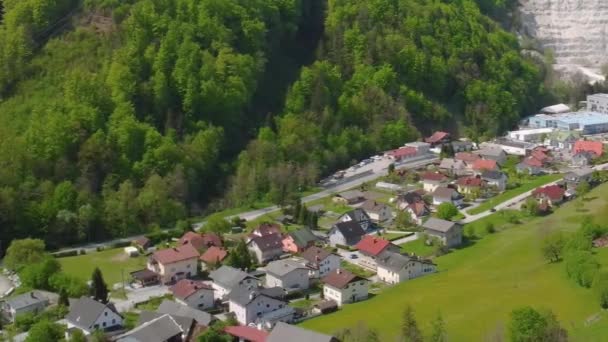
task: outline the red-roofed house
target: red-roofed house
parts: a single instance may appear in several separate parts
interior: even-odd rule
[[[551,207],[564,201],[565,190],[558,185],[550,185],[535,189],[532,194],[535,198],[541,202],[547,202]]]
[[[473,171],[477,173],[481,173],[484,171],[494,171],[498,170],[497,162],[495,160],[487,159],[480,159],[473,162],[472,167]]]
[[[544,165],[542,161],[538,159],[533,156],[529,156],[525,158],[524,157],[523,161],[516,165],[516,169],[518,173],[526,172],[531,175],[535,175],[541,173],[542,171],[543,165]]]
[[[262,223],[255,229],[254,229],[252,233],[248,235],[248,239],[247,242],[257,237],[263,237],[274,234],[281,234],[281,229],[280,225],[273,223]]]
[[[225,328],[224,327],[224,332],[238,339],[239,342],[266,342],[267,336],[268,338],[269,333],[263,330],[258,330],[257,328],[246,326],[230,326]]]
[[[212,246],[205,251],[200,257],[200,259],[202,262],[201,268],[204,270],[211,266],[219,264],[226,258],[228,254],[227,250],[221,247]]]
[[[457,184],[457,188],[459,192],[465,194],[469,194],[482,188],[484,184],[484,182],[481,177],[477,176],[472,177],[463,177],[458,179],[456,183]]]
[[[357,248],[362,256],[360,260],[360,265],[368,267],[374,269],[377,267],[376,260],[377,257],[384,252],[388,251],[395,252],[399,252],[400,250],[399,246],[393,245],[390,241],[377,236],[365,235],[355,247]]]
[[[201,234],[191,231],[187,231],[178,241],[178,245],[180,245],[191,244],[194,248],[200,252],[201,251],[206,247],[205,242]]]
[[[148,260],[147,267],[150,270],[158,274],[162,283],[164,284],[169,283],[193,276],[197,274],[197,269],[199,253],[190,243],[172,248],[165,249],[154,252]]]
[[[433,192],[438,187],[443,185],[447,183],[448,177],[440,173],[434,172],[426,172],[421,176],[421,180],[423,184],[423,189],[427,192]]]
[[[478,155],[470,152],[459,152],[454,155],[454,159],[456,160],[460,160],[464,162],[469,165],[472,165],[473,163],[482,158]]]
[[[598,141],[591,141],[579,140],[575,142],[572,153],[575,154],[582,152],[589,152],[595,154],[595,157],[600,157],[603,153],[603,143]]]
[[[208,248],[214,246],[218,247],[222,247],[224,245],[220,236],[214,233],[203,233],[202,236],[203,241],[207,249]]]
[[[450,134],[446,132],[440,131],[436,131],[429,137],[424,140],[432,146],[440,145],[445,143],[449,143],[451,139],[450,138]]]
[[[174,284],[170,289],[177,302],[182,304],[199,310],[203,310],[211,308],[214,306],[214,291],[212,287],[201,281],[196,281],[187,279],[183,279]]]
[[[401,147],[401,148],[387,152],[386,155],[390,158],[396,161],[400,161],[411,158],[416,157],[418,153],[417,149],[414,147]]]

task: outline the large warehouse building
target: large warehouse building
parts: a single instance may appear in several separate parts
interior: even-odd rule
[[[553,115],[541,114],[533,116],[529,118],[529,126],[532,128],[555,128],[564,131],[570,131],[579,130],[584,134],[596,134],[608,132],[608,114],[586,111],[582,111],[580,112],[573,112]]]

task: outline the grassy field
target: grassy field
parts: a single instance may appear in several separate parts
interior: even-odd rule
[[[383,341],[394,341],[400,328],[402,312],[407,305],[411,305],[415,310],[419,324],[427,334],[430,329],[430,322],[440,311],[445,321],[450,341],[483,341],[486,336],[505,327],[508,323],[510,311],[518,307],[529,305],[538,308],[548,308],[554,311],[558,318],[569,331],[571,341],[605,341],[608,334],[608,313],[601,311],[595,295],[592,290],[581,288],[566,276],[563,264],[547,264],[540,252],[541,236],[552,230],[571,231],[578,228],[583,215],[594,214],[597,222],[605,224],[608,220],[608,183],[591,192],[590,197],[595,199],[586,202],[584,212],[578,211],[572,203],[565,204],[553,214],[542,218],[535,218],[519,225],[507,224],[506,229],[494,234],[489,234],[469,246],[435,259],[439,269],[438,273],[397,285],[366,301],[346,306],[336,313],[306,321],[302,325],[307,328],[325,332],[333,332],[341,328],[353,326],[361,321],[378,330]],[[501,224],[500,229],[504,228],[505,215],[499,213],[487,217],[490,221]],[[608,267],[608,248],[597,252],[598,260]],[[475,222],[480,228],[484,222]]]
[[[492,208],[497,205],[506,201],[521,194],[543,185],[554,181],[559,179],[563,176],[559,174],[549,174],[536,177],[522,184],[518,187],[508,190],[492,198],[478,206],[466,212],[471,215],[474,215],[483,212]]]
[[[422,238],[419,239],[405,243],[405,244],[400,245],[402,252],[413,253],[419,256],[425,257],[433,254],[435,247],[426,245]]]
[[[102,272],[105,281],[110,287],[114,284],[120,282],[122,278],[121,273],[124,269],[125,280],[128,280],[129,272],[144,268],[146,263],[146,257],[129,258],[124,252],[122,248],[117,248],[78,256],[62,258],[58,259],[64,271],[75,276],[85,280],[89,280],[95,267],[99,267]]]

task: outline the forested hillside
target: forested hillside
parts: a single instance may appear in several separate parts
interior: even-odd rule
[[[220,0],[4,0],[5,11],[0,30],[0,240],[29,236],[44,236],[51,247],[148,231],[156,227],[171,227],[179,220],[201,212],[211,199],[225,196],[229,205],[248,204],[263,199],[282,203],[297,191],[315,182],[319,176],[364,155],[400,145],[440,127],[475,137],[491,136],[511,126],[522,114],[533,108],[542,89],[540,69],[520,56],[516,38],[500,29],[498,25],[480,12],[474,0],[443,1],[431,0]]]
[[[402,144],[436,128],[450,129],[473,138],[492,137],[513,125],[521,114],[535,109],[541,93],[541,73],[538,67],[520,56],[516,38],[500,29],[499,25],[482,14],[474,1],[384,0],[361,1],[355,0],[329,0],[324,36],[320,46],[318,61],[305,68],[287,96],[284,113],[277,119],[275,130],[262,129],[258,137],[240,157],[231,199],[237,203],[268,194],[273,201],[282,202],[299,187],[306,184],[319,173],[348,165],[351,160]],[[485,0],[487,6],[497,4]],[[464,125],[458,127],[455,120]]]

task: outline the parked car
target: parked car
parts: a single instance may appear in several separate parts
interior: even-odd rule
[[[353,253],[353,254],[350,255],[350,259],[357,259],[358,257],[358,255]]]

